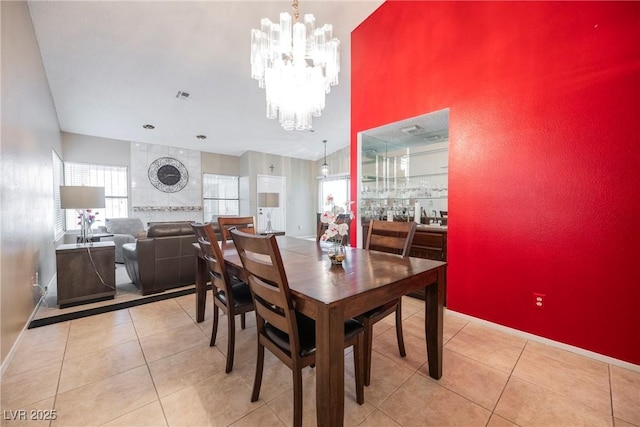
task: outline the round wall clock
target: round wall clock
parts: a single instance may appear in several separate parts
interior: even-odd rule
[[[182,190],[188,182],[189,176],[185,165],[176,159],[168,157],[162,157],[152,162],[148,170],[149,181],[158,189],[163,192],[172,193]]]

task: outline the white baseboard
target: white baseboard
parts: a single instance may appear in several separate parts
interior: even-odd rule
[[[47,291],[42,293],[42,294],[39,300],[35,306],[29,318],[25,324],[17,338],[13,344],[11,349],[7,355],[0,368],[0,378],[3,377],[7,368],[10,364],[17,348],[22,338],[24,333],[28,326],[34,318],[40,306],[44,301],[47,295]],[[45,289],[51,289],[52,284],[57,280],[57,274],[54,274]]]
[[[497,330],[554,347],[616,366],[638,372],[640,372],[640,365],[638,365],[577,347],[532,334],[485,320],[461,313],[446,309],[448,314],[461,318],[468,321],[472,321]]]

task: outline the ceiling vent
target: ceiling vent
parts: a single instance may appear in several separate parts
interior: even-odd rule
[[[190,95],[190,93],[185,91],[181,91],[179,90],[176,95],[176,98],[181,99],[188,99]]]
[[[412,126],[407,126],[399,129],[404,133],[411,135],[418,133],[423,130],[423,128],[417,125],[410,125]]]

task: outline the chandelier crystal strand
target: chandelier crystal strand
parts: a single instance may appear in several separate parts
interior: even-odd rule
[[[330,23],[316,29],[314,16],[310,14],[304,15],[303,23],[297,21],[297,1],[294,1],[295,24],[288,13],[280,13],[279,24],[273,23],[267,18],[263,18],[259,29],[251,29],[251,78],[258,80],[259,87],[265,89],[266,101],[266,116],[270,119],[278,118],[282,127],[287,130],[303,130],[312,128],[312,117],[319,117],[325,106],[325,95],[330,92],[330,87],[338,84],[338,74],[340,70],[340,42],[333,37],[333,29]]]

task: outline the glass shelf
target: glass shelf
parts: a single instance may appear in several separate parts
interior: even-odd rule
[[[362,176],[361,182],[365,183],[374,182],[379,181],[377,182],[392,181],[410,181],[413,179],[425,178],[432,177],[447,176],[449,172],[436,172],[434,173],[430,173],[415,175],[408,177],[395,177],[383,178],[369,175],[365,176]]]
[[[419,196],[415,197],[398,197],[392,196],[394,197],[361,197],[362,202],[363,201],[374,200],[409,200],[413,199],[422,200],[431,200],[444,199],[448,199],[448,196],[442,196],[432,197],[434,196],[426,197]]]
[[[401,147],[394,143],[369,138],[363,141],[362,150],[359,200],[360,204],[359,210],[361,214],[379,217],[391,216],[411,218],[415,213],[416,204],[421,208],[420,216],[448,210],[448,141],[444,140],[435,145],[413,138],[410,143]]]

